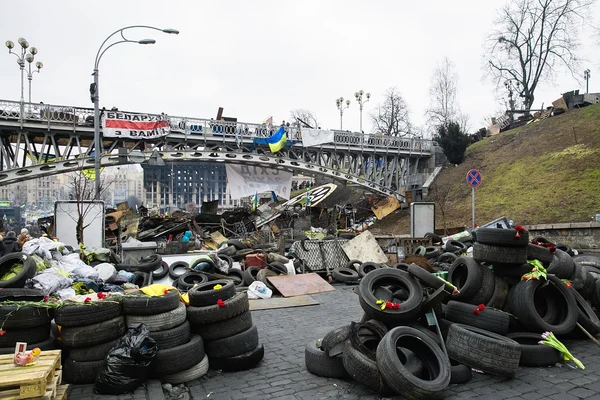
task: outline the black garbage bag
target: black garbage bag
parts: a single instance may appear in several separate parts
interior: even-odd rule
[[[94,388],[95,393],[102,394],[116,395],[134,391],[139,386],[147,379],[148,368],[151,362],[157,354],[158,348],[156,342],[150,337],[148,328],[143,324],[131,324],[124,336],[117,342],[106,358],[106,364],[103,372],[97,377]]]

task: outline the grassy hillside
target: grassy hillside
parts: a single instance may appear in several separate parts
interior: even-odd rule
[[[483,177],[482,184],[476,190],[476,220],[480,225],[503,215],[519,224],[527,224],[590,221],[596,212],[600,212],[600,105],[595,105],[537,122],[487,138],[470,146],[464,162],[458,166],[446,165],[438,177],[426,201],[436,201],[436,228],[443,228],[444,224],[440,207],[445,209],[447,227],[471,226],[471,190],[464,177],[469,169],[479,169]],[[389,216],[397,221],[381,221],[380,229],[389,233],[391,228],[396,233],[404,233],[409,221],[406,215]]]

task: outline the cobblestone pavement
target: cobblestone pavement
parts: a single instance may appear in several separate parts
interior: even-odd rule
[[[352,287],[336,286],[337,291],[311,295],[321,305],[284,309],[252,311],[253,318],[259,330],[260,337],[265,346],[265,358],[258,367],[248,371],[232,373],[221,373],[212,370],[200,380],[188,383],[190,395],[194,400],[203,399],[217,400],[254,399],[380,399],[378,395],[352,381],[316,377],[307,372],[304,365],[304,347],[310,341],[321,337],[331,329],[360,319],[362,312]],[[447,387],[442,397],[449,400],[475,398],[479,400],[506,399],[555,399],[559,400],[582,399],[600,399],[600,348],[588,340],[564,342],[573,354],[586,366],[585,370],[574,369],[566,364],[550,368],[521,368],[514,379],[476,374],[469,383]],[[103,396],[93,394],[93,385],[73,386],[69,399],[138,400],[159,400],[164,398],[157,381],[151,381],[148,385],[140,388],[135,393],[118,396]]]

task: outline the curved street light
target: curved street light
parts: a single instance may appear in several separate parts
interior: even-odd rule
[[[366,93],[366,100],[363,101],[363,95],[365,94],[363,90],[362,89],[357,92],[355,92],[355,96],[357,103],[358,101],[360,112],[360,129],[361,133],[363,133],[362,124],[362,117],[363,105],[368,102],[369,102],[371,95],[370,93]]]
[[[27,76],[29,84],[29,103],[31,108],[31,84],[34,72],[39,72],[43,65],[40,61],[36,62],[34,66],[38,69],[32,71],[31,66],[38,52],[37,48],[33,47],[29,47],[29,42],[24,38],[19,38],[17,43],[21,46],[20,51],[12,51],[15,46],[14,42],[9,40],[5,42],[5,46],[8,48],[9,52],[17,57],[17,62],[21,71],[21,96],[20,100],[21,104],[21,121],[24,113],[24,86],[25,62],[28,62],[28,67]]]
[[[345,108],[344,105],[344,99],[345,98],[341,97],[337,99],[336,100],[336,106],[340,112],[340,130],[342,130],[343,114],[344,110],[348,108],[350,104],[350,100],[346,100],[345,103]]]
[[[107,37],[102,43],[95,58],[93,74],[94,78],[94,82],[90,87],[90,91],[91,99],[94,104],[94,132],[95,182],[95,200],[100,198],[101,185],[100,180],[100,165],[101,149],[99,111],[99,65],[102,57],[107,50],[116,45],[123,43],[134,43],[143,45],[156,43],[155,39],[149,39],[135,40],[127,39],[124,35],[124,30],[135,28],[144,28],[159,31],[168,34],[179,34],[178,30],[169,28],[163,29],[151,26],[139,25],[132,25],[117,30]],[[106,43],[116,34],[120,34],[122,39],[112,43],[105,47]]]

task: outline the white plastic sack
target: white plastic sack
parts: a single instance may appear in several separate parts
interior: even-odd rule
[[[272,290],[267,287],[263,282],[259,281],[254,281],[248,288],[247,294],[249,299],[259,299],[257,298],[266,299],[271,298],[272,294]]]
[[[57,297],[62,301],[73,297],[77,295],[76,294],[75,290],[69,287],[68,288],[62,289],[56,292]]]
[[[65,271],[58,268],[50,268],[39,274],[35,276],[31,279],[31,283],[32,287],[38,289],[42,291],[44,295],[49,295],[63,289],[67,288],[71,286],[73,282],[71,279],[64,276],[59,273],[60,272],[64,273]]]
[[[75,277],[93,279],[99,277],[99,273],[92,267],[88,265],[84,264],[84,265],[77,266],[76,268],[71,271],[71,274],[77,276]]]
[[[116,269],[112,264],[108,263],[103,263],[95,266],[94,268],[98,274],[99,278],[105,281],[112,275],[117,273]]]

